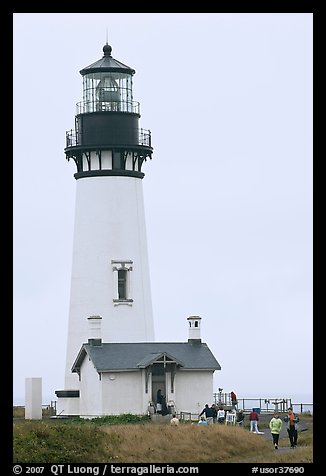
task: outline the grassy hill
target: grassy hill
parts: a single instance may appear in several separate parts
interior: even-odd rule
[[[94,420],[66,419],[44,419],[40,421],[30,421],[22,419],[14,419],[13,432],[14,463],[106,463],[110,462],[123,463],[173,463],[266,462],[309,463],[313,461],[313,438],[312,431],[313,421],[312,416],[301,416],[301,421],[305,421],[308,430],[299,433],[298,446],[295,450],[290,451],[288,438],[281,438],[278,452],[274,450],[271,439],[250,433],[248,427],[242,428],[215,424],[208,427],[199,427],[195,424],[182,423],[177,427],[172,427],[168,424],[154,423],[145,418],[139,418],[126,415],[119,417],[108,417]]]

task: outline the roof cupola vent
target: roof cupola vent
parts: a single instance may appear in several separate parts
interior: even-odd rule
[[[201,317],[197,316],[189,316],[187,319],[189,323],[188,334],[188,342],[196,342],[201,343],[201,334],[200,329]]]

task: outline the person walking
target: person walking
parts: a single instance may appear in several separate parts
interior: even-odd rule
[[[270,428],[273,440],[274,447],[277,451],[278,445],[279,437],[282,427],[282,421],[277,412],[275,412],[273,417],[272,418],[269,423],[269,428]]]
[[[230,396],[231,400],[232,410],[237,410],[237,405],[238,403],[236,394],[232,391],[231,390]]]
[[[208,425],[213,423],[214,411],[207,403],[204,408],[199,415],[200,418],[204,413]]]
[[[297,424],[299,422],[299,418],[294,414],[292,407],[291,406],[288,410],[288,414],[284,419],[286,423],[287,421],[287,432],[289,437],[291,449],[293,449],[297,447],[297,441],[298,437]]]
[[[215,404],[213,404],[212,403],[211,408],[213,412],[213,423],[217,423],[217,409]]]
[[[250,432],[252,432],[259,433],[258,426],[258,421],[259,419],[258,414],[253,408],[249,415],[250,425]]]

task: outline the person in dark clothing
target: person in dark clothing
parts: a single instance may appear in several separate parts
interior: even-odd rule
[[[157,413],[159,413],[163,415],[167,415],[169,413],[168,408],[166,403],[166,399],[164,395],[162,393],[161,389],[158,389],[157,394]]]
[[[297,441],[298,437],[297,424],[299,422],[299,418],[295,415],[291,406],[288,410],[288,414],[284,419],[284,421],[288,423],[287,430],[291,446],[291,450],[297,447]]]
[[[157,394],[157,402],[158,404],[162,404],[163,402],[164,395],[163,397],[161,389],[158,389]]]
[[[167,415],[169,412],[166,402],[165,396],[163,396],[162,403],[162,415]]]
[[[213,423],[216,423],[217,421],[217,409],[215,404],[212,404],[211,408],[213,411]]]
[[[157,413],[163,413],[163,405],[165,400],[163,395],[161,389],[158,389],[157,394]]]
[[[214,410],[207,404],[206,404],[204,408],[200,414],[199,415],[200,418],[203,414],[205,414],[206,420],[208,424],[208,425],[213,423]]]
[[[236,421],[238,425],[242,427],[243,425],[244,420],[245,416],[242,410],[240,409],[237,415],[237,419]]]

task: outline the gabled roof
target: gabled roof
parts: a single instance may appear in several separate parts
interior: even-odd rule
[[[160,361],[167,363],[175,363],[180,366],[182,367],[185,365],[181,361],[177,359],[165,352],[161,352],[155,354],[151,353],[147,355],[139,362],[138,361],[137,367],[141,368],[145,368],[155,362]]]
[[[176,343],[166,342],[126,343],[104,343],[100,345],[83,344],[77,357],[72,367],[72,372],[79,372],[82,363],[87,354],[89,356],[98,372],[136,370],[147,367],[158,360],[165,355],[166,358],[175,362],[185,370],[221,370],[220,365],[206,344],[199,341],[195,343],[191,342]]]

